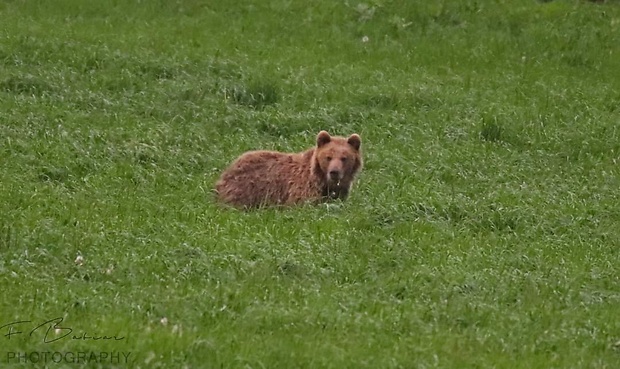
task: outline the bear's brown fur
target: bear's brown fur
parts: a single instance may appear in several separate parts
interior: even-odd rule
[[[225,170],[216,184],[216,191],[221,202],[242,208],[275,205],[291,205],[306,201],[323,201],[329,199],[346,199],[355,176],[362,168],[361,139],[359,135],[353,134],[347,138],[330,136],[326,131],[321,131],[316,138],[316,146],[300,153],[284,153],[272,151],[250,151],[242,155]]]

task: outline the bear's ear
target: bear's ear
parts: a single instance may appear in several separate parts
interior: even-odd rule
[[[331,141],[331,137],[328,133],[327,131],[322,131],[318,134],[317,139],[317,147],[320,147],[330,142]]]
[[[347,139],[347,143],[353,147],[356,151],[359,151],[361,144],[361,139],[359,135],[357,134],[353,134]]]

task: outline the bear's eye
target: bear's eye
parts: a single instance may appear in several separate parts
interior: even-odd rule
[[[341,160],[344,164],[347,160],[347,157],[342,157]]]
[[[331,161],[332,159],[332,157],[331,156],[327,156],[326,160],[327,158],[327,161]]]

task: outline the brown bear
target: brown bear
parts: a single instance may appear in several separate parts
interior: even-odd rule
[[[290,205],[308,201],[320,202],[330,199],[345,199],[349,193],[354,178],[362,167],[361,140],[359,135],[353,134],[347,138],[330,136],[327,131],[321,131],[316,138],[316,146],[300,153],[286,153],[271,151],[252,151],[244,153],[225,170],[216,184],[216,190],[219,200],[227,204],[242,208],[276,205]]]

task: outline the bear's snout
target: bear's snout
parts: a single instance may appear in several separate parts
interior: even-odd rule
[[[329,179],[333,180],[331,181],[336,181],[342,179],[342,175],[341,171],[337,170],[331,170],[329,173]]]

